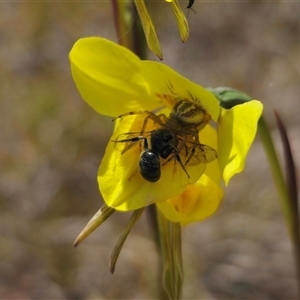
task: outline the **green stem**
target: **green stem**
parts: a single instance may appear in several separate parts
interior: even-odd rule
[[[160,239],[161,251],[163,262],[163,283],[164,287],[167,292],[170,299],[175,300],[180,299],[181,295],[183,280],[182,251],[181,253],[181,227],[179,223],[174,223],[169,221],[165,218],[163,214],[158,211],[158,223]]]
[[[139,17],[137,13],[135,5],[133,0],[111,0],[113,10],[114,20],[117,35],[119,44],[131,50],[142,59],[146,59],[147,55],[147,46],[145,38]]]

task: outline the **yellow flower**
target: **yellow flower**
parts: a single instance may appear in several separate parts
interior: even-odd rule
[[[221,182],[222,178],[227,185],[232,176],[242,171],[248,151],[255,137],[258,120],[262,112],[262,105],[259,101],[253,100],[226,110],[220,107],[218,101],[211,92],[181,76],[169,67],[161,63],[140,60],[137,56],[127,49],[105,39],[99,38],[85,38],[77,41],[70,53],[70,58],[73,78],[83,99],[99,113],[116,118],[116,125],[112,138],[107,147],[98,172],[98,181],[100,190],[106,205],[120,211],[126,211],[135,210],[146,206],[155,203],[168,220],[185,224],[201,220],[213,214],[218,207],[223,196]],[[141,109],[168,116],[176,104],[183,100],[189,101],[204,111],[203,120],[199,128],[199,141],[209,149],[215,149],[218,153],[217,158],[206,164],[193,163],[193,157],[190,163],[185,165],[186,173],[181,165],[175,158],[168,162],[162,159],[161,176],[157,182],[149,182],[141,176],[139,168],[140,153],[144,144],[143,140],[128,149],[125,148],[128,143],[114,142],[124,136],[131,137],[130,133],[140,133],[146,117],[152,113],[140,113]],[[153,122],[150,118],[146,125],[145,131],[155,130],[161,127],[158,123]],[[116,117],[129,112],[133,112],[121,118]]]

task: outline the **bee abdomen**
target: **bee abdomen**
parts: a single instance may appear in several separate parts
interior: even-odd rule
[[[160,171],[160,163],[159,156],[155,153],[149,149],[148,149],[141,153],[139,164],[140,169],[140,173],[144,179],[150,182],[155,182],[159,180],[161,172]]]

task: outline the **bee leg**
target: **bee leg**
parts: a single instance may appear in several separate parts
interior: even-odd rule
[[[145,137],[141,136],[136,136],[138,137],[129,138],[131,139],[116,140],[111,140],[111,141],[116,143],[129,142],[134,142],[139,141],[143,139],[145,139]]]
[[[188,11],[187,9],[187,14],[186,18],[188,19],[189,13],[189,8],[187,6]]]
[[[143,136],[136,136],[138,137],[134,137],[129,139],[115,140],[110,140],[115,143],[120,143],[131,142],[131,144],[127,145],[123,150],[121,153],[122,155],[135,145],[134,141],[135,142],[139,141],[143,140],[147,139]]]
[[[192,10],[196,15],[196,12],[191,6],[187,6],[186,9],[188,9],[187,15],[187,19],[189,15],[189,10]]]
[[[149,148],[147,138],[144,137],[144,150],[150,149]]]

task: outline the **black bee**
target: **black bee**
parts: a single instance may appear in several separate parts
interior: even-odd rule
[[[189,0],[188,6],[185,8],[188,9],[187,17],[188,19],[189,11],[190,10],[191,10],[196,14],[195,10],[191,7],[193,6],[195,0]]]
[[[150,182],[155,182],[159,180],[161,176],[161,166],[163,166],[174,159],[178,162],[189,179],[190,177],[184,165],[196,165],[208,163],[216,159],[217,155],[216,151],[209,146],[198,143],[195,145],[190,142],[184,142],[182,138],[176,135],[168,128],[161,128],[148,132],[144,132],[144,136],[138,133],[132,132],[120,134],[116,139],[112,141],[119,145],[122,143],[126,143],[121,153],[123,154],[139,142],[143,141],[143,148],[140,155],[139,163],[140,173],[144,179]],[[160,161],[160,157],[166,160],[162,165]],[[150,141],[150,145],[149,147],[148,137]],[[181,160],[185,157],[185,161]]]
[[[134,137],[135,133],[125,133],[118,136],[116,140],[113,140],[113,142],[118,143],[128,143],[122,153],[126,152],[130,148],[139,141],[144,141],[143,150],[141,153],[139,162],[140,172],[144,179],[151,182],[155,182],[159,180],[161,175],[161,166],[159,157],[166,159],[173,153],[172,159],[174,157],[180,164],[183,169],[189,178],[189,176],[184,166],[181,161],[177,148],[178,144],[178,140],[174,134],[169,129],[165,128],[160,128],[149,132],[150,138],[151,148],[148,144],[147,136],[135,136]]]
[[[157,115],[149,111],[134,111],[123,114],[113,120],[127,116],[137,115],[142,114],[146,115],[140,132],[129,132],[120,134],[116,139],[112,141],[121,152],[123,154],[136,145],[142,146],[139,162],[140,173],[144,179],[150,182],[155,182],[159,180],[161,175],[161,167],[165,165],[172,160],[179,163],[182,169],[186,174],[189,179],[190,177],[184,166],[201,165],[201,172],[204,172],[206,164],[217,158],[217,153],[214,149],[207,145],[200,144],[197,126],[202,122],[203,116],[203,112],[195,109],[194,105],[187,106],[185,102],[181,101],[174,108],[169,118],[163,114]],[[162,126],[150,131],[146,131],[147,124],[151,119],[154,124]],[[160,158],[165,160],[162,164]]]

